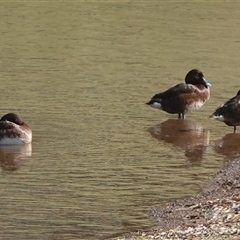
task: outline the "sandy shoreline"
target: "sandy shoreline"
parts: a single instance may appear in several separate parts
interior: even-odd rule
[[[150,215],[156,222],[156,226],[150,229],[128,234],[110,239],[119,240],[145,240],[156,239],[160,240],[165,239],[185,239],[198,240],[206,239],[210,240],[215,239],[219,240],[226,239],[234,240],[236,239],[240,240],[240,160],[227,163],[224,169],[219,172],[212,180],[211,179],[202,193],[194,197],[179,199],[160,208],[152,209]]]

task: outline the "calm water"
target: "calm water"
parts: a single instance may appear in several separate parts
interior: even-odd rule
[[[231,134],[233,129],[221,123],[205,119],[218,105],[235,94],[240,87],[239,76],[240,37],[239,28],[240,5],[231,3],[158,3],[154,2],[132,3],[97,2],[93,3],[19,2],[15,3],[2,3],[0,7],[1,20],[0,25],[1,38],[0,42],[1,58],[0,80],[1,86],[1,115],[10,112],[16,112],[33,128],[33,145],[21,147],[0,147],[1,180],[0,185],[0,239],[101,239],[111,235],[145,227],[153,224],[147,215],[151,207],[178,198],[192,195],[200,191],[205,182],[222,168],[226,160],[238,158],[238,143],[240,136]],[[155,93],[182,81],[190,68],[198,68],[203,71],[207,80],[212,83],[212,96],[208,103],[199,111],[188,115],[186,121],[178,121],[168,114],[151,108],[144,104]]]

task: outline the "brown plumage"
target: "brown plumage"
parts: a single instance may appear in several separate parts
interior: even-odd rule
[[[236,127],[239,126],[240,126],[240,89],[237,93],[237,95],[227,101],[215,110],[213,114],[208,117],[216,120],[224,122],[226,125],[235,127],[234,128],[234,132],[236,132]]]
[[[30,143],[32,140],[32,131],[28,125],[24,122],[22,120],[17,114],[13,113],[9,113],[5,115],[0,119],[0,145],[8,145],[21,144]]]
[[[150,101],[147,104],[154,108],[156,108],[167,112],[171,114],[178,114],[178,118],[184,118],[185,114],[190,111],[198,110],[210,97],[210,90],[209,88],[212,84],[208,83],[204,77],[202,72],[196,69],[192,69],[192,70],[188,72],[185,78],[185,83],[181,83],[176,85],[177,86],[172,87],[165,91],[154,95]]]

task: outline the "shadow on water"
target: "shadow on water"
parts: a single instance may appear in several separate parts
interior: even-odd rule
[[[6,171],[15,171],[19,169],[25,162],[29,160],[32,154],[32,145],[30,144],[25,144],[27,145],[22,145],[4,146],[0,146],[0,164],[2,169]]]
[[[213,144],[213,149],[214,149],[216,153],[223,155],[227,160],[232,160],[236,159],[240,157],[240,144],[239,146],[240,140],[240,134],[238,133],[228,133],[230,134],[226,134],[221,140],[216,141],[214,145]]]
[[[159,140],[167,143],[171,143],[175,147],[183,149],[185,153],[185,155],[189,161],[193,162],[202,160],[205,153],[209,144],[210,134],[209,130],[203,128],[201,124],[191,120],[181,119],[169,119],[166,121],[149,128],[148,130],[153,137]]]

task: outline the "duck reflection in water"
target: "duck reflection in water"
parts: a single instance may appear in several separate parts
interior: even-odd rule
[[[185,151],[185,155],[189,161],[197,161],[202,160],[203,156],[206,151],[209,144],[210,132],[202,127],[199,123],[190,120],[176,119],[169,119],[162,123],[155,126],[149,128],[148,130],[153,137],[161,141],[173,144],[175,147],[179,147]]]
[[[228,133],[230,134],[226,134],[221,140],[219,140],[214,144],[213,149],[219,154],[223,155],[226,159],[227,160],[232,160],[236,159],[240,157],[240,144],[239,146],[240,140],[240,134],[238,133]]]
[[[27,144],[25,145],[8,145],[0,146],[0,164],[2,169],[6,171],[15,171],[19,169],[25,162],[29,160],[32,154],[32,146],[31,144]]]

